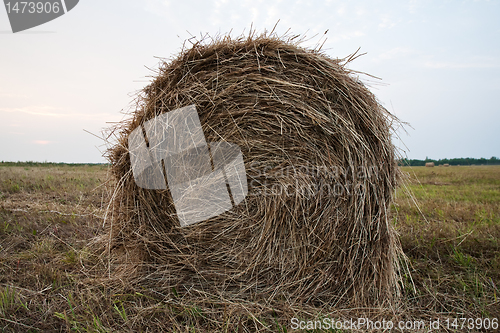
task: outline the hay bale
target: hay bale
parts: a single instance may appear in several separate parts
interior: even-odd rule
[[[442,165],[444,166],[442,167],[448,167],[451,165],[447,163],[446,163]]]
[[[397,272],[400,247],[390,220],[389,209],[399,177],[394,147],[391,141],[391,123],[395,120],[377,101],[375,97],[345,66],[348,60],[332,59],[320,52],[303,49],[291,41],[272,36],[262,36],[234,39],[227,37],[207,44],[197,43],[172,60],[163,62],[156,76],[139,97],[131,118],[117,127],[118,143],[108,151],[112,173],[117,183],[108,215],[109,251],[111,256],[110,277],[138,288],[152,288],[167,295],[173,288],[186,297],[197,295],[195,290],[234,299],[256,300],[265,298],[267,302],[286,296],[287,302],[308,302],[358,304],[378,304],[390,300],[398,293]],[[181,227],[169,190],[148,190],[137,186],[132,175],[128,139],[131,132],[154,117],[188,105],[195,105],[207,142],[226,142],[238,145],[242,153],[247,176],[248,194],[243,202],[225,213],[186,227]]]
[[[435,166],[434,162],[428,162],[424,164],[426,165],[424,166],[429,167],[434,167]]]

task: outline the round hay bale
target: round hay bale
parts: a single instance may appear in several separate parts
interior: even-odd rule
[[[398,258],[400,247],[390,220],[389,209],[399,177],[394,147],[391,141],[391,125],[394,118],[379,104],[374,96],[345,65],[351,59],[333,59],[317,51],[305,49],[290,41],[272,35],[233,39],[226,37],[207,44],[197,43],[174,59],[162,62],[156,75],[139,97],[131,118],[118,126],[118,143],[108,151],[112,173],[117,183],[108,214],[110,276],[142,288],[150,287],[159,292],[204,295],[223,295],[228,298],[251,300],[285,299],[289,302],[308,302],[358,304],[373,304],[388,301],[398,292]],[[132,172],[128,140],[133,130],[158,116],[189,105],[195,106],[207,142],[226,142],[235,144],[241,149],[247,178],[248,193],[243,201],[225,213],[185,227],[181,227],[170,190],[141,189],[136,183]]]

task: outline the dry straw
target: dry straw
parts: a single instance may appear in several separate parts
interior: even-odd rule
[[[225,37],[195,43],[172,60],[162,62],[152,82],[142,91],[130,119],[121,123],[114,129],[119,141],[107,152],[117,184],[107,215],[108,237],[106,243],[109,259],[108,274],[112,281],[119,281],[136,290],[149,289],[164,295],[179,294],[187,300],[214,295],[220,299],[252,302],[349,306],[381,305],[390,303],[398,294],[398,259],[401,252],[396,234],[390,222],[390,207],[399,176],[391,134],[394,117],[381,106],[373,95],[345,65],[354,58],[332,59],[321,52],[300,47],[296,39],[266,35],[235,38]],[[207,141],[225,141],[236,144],[242,149],[250,192],[245,200],[228,212],[197,224],[181,228],[168,190],[145,190],[134,184],[126,138],[132,130],[158,115],[191,104],[196,106]]]

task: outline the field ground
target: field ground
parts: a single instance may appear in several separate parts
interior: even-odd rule
[[[226,332],[255,331],[255,327],[245,327],[234,320],[234,316],[245,316],[228,310],[228,317],[214,320],[194,306],[185,305],[180,301],[138,293],[130,294],[116,294],[99,285],[88,272],[102,263],[89,246],[89,242],[103,231],[103,218],[111,186],[102,185],[106,179],[107,167],[96,165],[91,166],[14,164],[0,163],[0,332],[44,332],[75,331],[79,332],[150,331],[203,332],[204,325],[210,323],[211,331]],[[403,168],[408,178],[406,188],[413,192],[413,198],[404,187],[397,190],[393,220],[409,263],[410,276],[404,275],[404,299],[399,309],[389,309],[395,316],[427,320],[439,318],[500,318],[500,187],[500,166],[426,167]],[[291,332],[289,318],[269,325],[269,332]],[[267,317],[253,320],[266,325]],[[323,315],[330,313],[328,309],[322,309]],[[454,331],[456,327],[451,325],[448,331]],[[465,331],[460,327],[455,331]]]

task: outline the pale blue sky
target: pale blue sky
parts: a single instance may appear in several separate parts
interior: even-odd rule
[[[102,128],[122,119],[121,109],[128,109],[132,94],[147,84],[151,72],[145,67],[156,68],[158,57],[172,58],[179,51],[184,41],[192,35],[226,33],[230,31],[235,36],[248,31],[252,23],[258,32],[271,29],[279,19],[277,32],[281,34],[289,29],[294,34],[306,34],[311,38],[304,46],[313,46],[323,41],[325,30],[327,39],[323,48],[330,57],[345,57],[360,47],[366,55],[354,61],[349,67],[383,78],[370,87],[383,105],[403,121],[410,123],[409,134],[400,133],[405,146],[396,139],[409,158],[500,157],[500,42],[500,1],[273,1],[269,0],[233,1],[166,1],[82,0],[74,9],[58,19],[21,33],[11,34],[5,8],[0,8],[0,134],[0,161],[104,162],[99,149],[103,150],[102,142],[83,130],[99,134]]]

